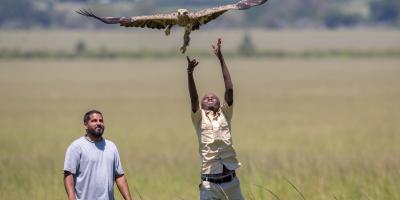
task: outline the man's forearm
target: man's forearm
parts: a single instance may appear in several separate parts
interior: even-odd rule
[[[229,89],[233,89],[233,85],[231,79],[229,71],[224,60],[223,56],[222,55],[218,57],[220,61],[222,71],[225,85],[225,89],[227,90]]]
[[[121,194],[125,200],[132,200],[132,199],[129,189],[128,183],[126,178],[125,175],[124,175],[117,177],[115,180],[118,188]]]
[[[65,173],[64,176],[64,184],[68,199],[69,200],[76,200],[76,196],[74,188],[74,181],[73,174],[69,173]]]
[[[191,102],[192,111],[195,112],[199,109],[199,103],[197,91],[193,75],[193,72],[188,72],[188,86]]]
[[[219,60],[221,65],[221,68],[224,80],[225,88],[225,101],[230,105],[234,104],[233,103],[233,86],[229,71],[224,60],[222,53],[221,54],[217,56]]]

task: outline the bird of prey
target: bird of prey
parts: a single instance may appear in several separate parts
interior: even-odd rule
[[[268,1],[266,0],[242,0],[234,4],[229,4],[217,7],[205,9],[198,11],[191,12],[186,9],[179,9],[175,12],[163,14],[159,14],[143,16],[121,17],[101,17],[97,16],[90,10],[82,10],[76,11],[77,13],[88,17],[92,17],[97,19],[107,24],[120,24],[120,26],[130,27],[134,27],[164,29],[167,36],[170,34],[171,28],[175,25],[181,26],[185,29],[183,46],[180,49],[182,54],[186,52],[186,48],[189,44],[190,40],[189,34],[190,36],[191,31],[194,31],[200,28],[200,26],[205,24],[218,17],[224,13],[230,10],[242,10],[247,9],[251,7],[261,5]]]

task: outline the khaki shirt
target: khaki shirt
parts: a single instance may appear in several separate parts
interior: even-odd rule
[[[201,174],[218,174],[223,172],[223,165],[230,170],[234,170],[240,167],[240,163],[236,158],[236,153],[232,145],[231,130],[231,123],[233,108],[233,106],[228,106],[225,102],[217,113],[200,109],[191,115],[192,121],[197,133],[199,145],[199,151],[201,158]]]

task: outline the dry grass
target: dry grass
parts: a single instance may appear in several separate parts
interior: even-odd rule
[[[398,59],[377,59],[271,60],[259,59],[247,60],[227,58],[230,66],[235,88],[235,110],[233,126],[234,142],[243,166],[239,171],[243,192],[248,199],[274,199],[272,194],[258,185],[271,191],[282,199],[302,199],[291,183],[308,199],[322,200],[329,199],[400,199],[398,184],[400,177],[399,144],[400,71]],[[114,141],[119,148],[132,191],[134,185],[145,199],[198,199],[199,167],[196,138],[189,117],[189,102],[186,88],[185,59],[159,60],[75,61],[0,61],[0,174],[0,199],[65,199],[61,175],[65,150],[71,141],[83,134],[81,115],[89,109],[96,108],[104,111],[106,123],[106,137]],[[200,58],[200,64],[196,74],[200,95],[210,90],[223,94],[223,84],[216,60]]]

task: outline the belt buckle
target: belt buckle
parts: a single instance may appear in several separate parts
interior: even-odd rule
[[[229,174],[221,178],[209,177],[205,176],[201,178],[203,179],[201,180],[206,181],[218,184],[223,183],[229,182],[233,180],[235,177],[235,173],[231,173],[233,174]]]

